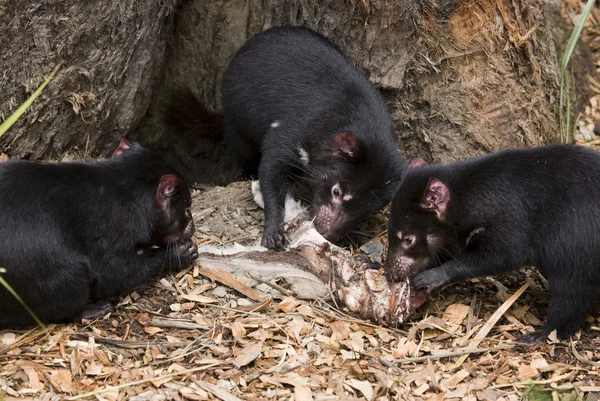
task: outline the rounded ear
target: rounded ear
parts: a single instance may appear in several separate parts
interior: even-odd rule
[[[424,159],[420,158],[415,158],[411,160],[408,165],[409,168],[417,167],[428,166],[428,164]]]
[[[122,137],[118,146],[114,151],[111,157],[115,158],[113,157],[119,156],[128,150],[132,147],[132,143],[126,139]]]
[[[343,132],[338,134],[333,138],[332,143],[335,152],[341,155],[352,159],[356,158],[357,154],[357,140],[356,135],[352,132]]]
[[[450,199],[450,193],[446,185],[440,180],[434,177],[431,177],[426,187],[421,206],[425,209],[435,210],[439,218],[445,212],[448,202]]]
[[[169,174],[161,177],[158,187],[156,195],[156,200],[161,206],[166,207],[170,197],[175,193],[179,185],[180,181],[179,177],[173,174]]]

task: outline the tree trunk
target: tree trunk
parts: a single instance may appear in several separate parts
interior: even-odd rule
[[[419,156],[434,161],[446,162],[512,146],[530,146],[558,140],[558,51],[567,31],[559,13],[560,4],[543,0],[393,0],[285,0],[187,0],[174,12],[180,1],[132,0],[62,1],[59,7],[51,1],[29,0],[27,6],[4,6],[0,20],[0,42],[3,53],[0,101],[0,110],[4,116],[13,111],[59,62],[65,66],[45,92],[46,99],[37,102],[21,121],[0,140],[0,149],[14,155],[35,158],[56,158],[69,149],[94,156],[107,155],[121,135],[161,148],[175,150],[180,159],[186,162],[195,178],[205,182],[230,175],[231,167],[222,161],[222,146],[204,138],[169,135],[161,114],[171,89],[188,86],[212,109],[219,110],[219,84],[229,59],[247,38],[269,27],[287,24],[309,26],[330,38],[385,94],[395,121],[401,150],[408,156]],[[577,112],[588,98],[586,74],[594,73],[589,53],[581,46],[571,62],[578,91]]]
[[[0,140],[0,154],[3,150],[12,156],[36,159],[61,159],[65,156],[74,158],[107,155],[118,142],[118,138],[127,134],[140,122],[150,103],[153,88],[162,75],[162,67],[168,37],[174,25],[174,11],[182,0],[92,0],[88,1],[68,0],[22,0],[0,2],[0,71],[0,116],[7,117],[39,86],[56,65],[62,64],[62,68],[25,115]]]

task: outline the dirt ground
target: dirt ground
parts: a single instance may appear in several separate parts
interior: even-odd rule
[[[549,298],[543,279],[534,270],[524,269],[510,276],[476,280],[449,287],[419,309],[410,322],[399,327],[382,327],[350,316],[331,303],[303,301],[286,296],[253,299],[223,284],[223,277],[205,277],[197,265],[150,283],[125,297],[115,311],[102,319],[80,325],[52,325],[46,330],[0,331],[0,400],[129,400],[133,401],[184,400],[467,400],[599,400],[600,388],[600,313],[589,319],[589,327],[568,343],[553,342],[531,349],[517,349],[510,343],[516,336],[538,327],[544,319]],[[193,192],[197,244],[226,246],[255,244],[261,236],[263,212],[253,201],[248,181],[224,187],[202,187]],[[593,133],[600,116],[600,83],[590,78],[595,93],[585,114],[580,117],[576,139],[583,146],[600,147],[600,137]],[[385,215],[381,213],[355,232],[345,245],[357,252],[369,240],[385,242]],[[598,8],[583,37],[595,54],[596,66],[600,66],[600,14]],[[569,1],[565,10],[565,18],[574,18],[582,9],[580,1]],[[284,278],[275,284],[285,287]]]

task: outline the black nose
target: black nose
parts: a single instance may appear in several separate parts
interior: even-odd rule
[[[392,282],[396,282],[400,281],[400,275],[398,271],[391,266],[390,267],[387,263],[384,267],[385,274],[387,279]]]

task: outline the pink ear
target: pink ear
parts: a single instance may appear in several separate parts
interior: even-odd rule
[[[131,144],[127,139],[123,138],[122,138],[118,146],[113,153],[111,157],[114,157],[119,156],[129,149],[131,148]]]
[[[411,168],[415,167],[428,166],[428,164],[424,159],[420,158],[413,158],[409,163],[408,167]]]
[[[333,138],[332,142],[334,147],[336,151],[347,157],[351,158],[355,158],[357,149],[357,140],[355,134],[351,132],[343,132],[338,134]]]
[[[435,209],[439,217],[445,212],[448,202],[450,199],[450,193],[447,187],[443,182],[433,176],[429,181],[426,188],[422,203],[422,207],[426,209]]]
[[[158,187],[156,195],[156,200],[161,206],[166,207],[167,199],[172,196],[175,192],[178,186],[180,181],[178,177],[172,174],[168,174],[161,177]]]

